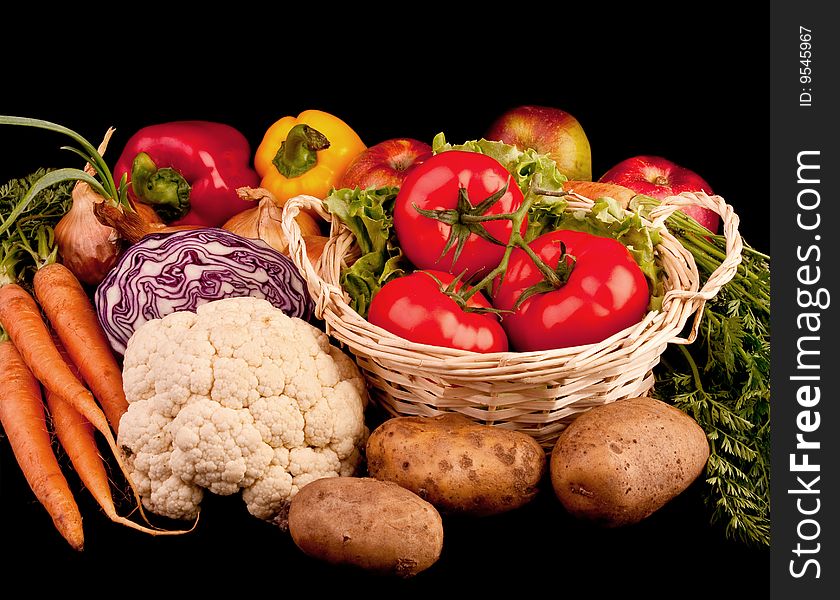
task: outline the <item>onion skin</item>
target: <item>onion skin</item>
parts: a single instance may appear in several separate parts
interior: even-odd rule
[[[72,191],[72,204],[70,209],[55,226],[54,231],[60,261],[83,283],[91,286],[99,284],[116,262],[124,248],[124,241],[115,229],[100,221],[95,214],[95,207],[106,200],[83,181],[78,181]],[[114,132],[114,128],[109,128],[97,150],[100,155],[104,154]],[[86,164],[84,171],[93,177],[96,173],[91,164]],[[148,215],[149,219],[160,219],[155,215]]]
[[[320,259],[327,241],[329,240],[329,238],[321,235],[304,235],[303,240],[306,246],[307,256],[314,269],[316,267]]]
[[[115,230],[99,222],[94,213],[94,205],[103,199],[93,191],[87,183],[79,181],[74,187],[72,193],[73,202],[70,209],[57,224],[54,229],[57,246],[61,262],[82,282],[88,285],[98,285],[115,264],[123,248],[123,243]]]
[[[140,203],[138,202],[133,205],[135,210],[144,221],[152,225],[156,225],[159,224],[163,226],[164,222],[154,209],[154,208],[146,204]]]
[[[222,225],[222,229],[249,239],[257,239],[261,240],[279,252],[288,255],[288,240],[284,234],[281,225],[283,207],[270,192],[262,188],[241,187],[236,190],[240,199],[258,202],[257,206],[239,212]],[[303,237],[320,235],[321,231],[317,221],[309,213],[300,212],[295,219]]]

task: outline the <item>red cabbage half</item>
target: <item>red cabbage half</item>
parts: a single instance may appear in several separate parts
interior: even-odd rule
[[[114,351],[123,354],[131,334],[145,322],[179,311],[193,311],[200,305],[223,298],[249,296],[265,299],[288,315],[308,320],[312,316],[313,305],[304,280],[291,260],[259,240],[248,239],[219,228],[204,228],[170,233],[150,234],[129,248],[96,289],[95,300],[99,320]]]

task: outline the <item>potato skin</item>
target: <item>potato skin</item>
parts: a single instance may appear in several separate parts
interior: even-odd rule
[[[288,518],[289,531],[295,544],[307,555],[334,564],[351,565],[382,574],[411,577],[433,565],[441,555],[443,540],[443,528],[441,516],[433,506],[409,491],[395,484],[370,478],[332,477],[316,480],[304,486],[291,501]]]
[[[567,511],[573,515],[609,527],[623,526],[641,521],[681,493],[702,473],[709,455],[709,447],[705,432],[691,417],[673,406],[647,396],[618,401],[591,409],[572,422],[559,437],[551,454],[550,474],[555,494]]]
[[[545,450],[529,435],[476,423],[455,412],[435,417],[396,417],[384,422],[370,435],[366,449],[369,475],[377,479],[395,482],[427,500],[444,513],[482,516],[501,513],[524,505],[536,495],[538,485],[546,470]]]

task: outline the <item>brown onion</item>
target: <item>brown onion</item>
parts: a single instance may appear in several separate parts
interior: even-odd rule
[[[72,192],[73,205],[55,227],[55,238],[61,262],[81,281],[93,286],[100,282],[115,263],[121,252],[123,245],[122,241],[115,230],[100,223],[93,212],[93,205],[102,198],[86,183],[79,180],[75,185]]]
[[[94,205],[103,201],[102,197],[92,189],[88,183],[78,180],[72,191],[72,204],[70,209],[57,224],[54,230],[58,250],[61,262],[82,282],[91,285],[97,285],[115,263],[125,245],[116,230],[101,223],[94,214]],[[98,149],[100,155],[104,154],[114,129],[109,127]],[[92,176],[97,173],[88,163],[83,170]]]
[[[309,260],[313,267],[315,267],[320,259],[327,241],[329,240],[329,238],[321,235],[304,235],[303,240],[306,246],[306,252]]]
[[[282,230],[281,224],[282,218],[282,206],[268,190],[261,188],[242,187],[237,189],[238,196],[243,199],[255,201],[259,204],[253,208],[245,210],[233,216],[221,228],[243,237],[262,240],[277,251],[287,254],[288,241]],[[314,218],[307,213],[301,212],[295,219],[300,228],[301,236],[320,235],[320,227]]]

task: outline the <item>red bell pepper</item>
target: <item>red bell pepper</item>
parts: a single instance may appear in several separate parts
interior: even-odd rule
[[[129,139],[114,169],[114,175],[118,182],[124,173],[128,175],[129,193],[133,200],[151,205],[165,222],[175,225],[191,225],[219,227],[234,215],[254,205],[237,197],[236,189],[243,186],[258,187],[260,177],[250,166],[251,155],[249,143],[241,132],[225,124],[203,121],[178,121],[149,126],[140,130]]]

